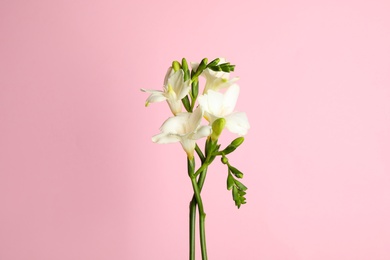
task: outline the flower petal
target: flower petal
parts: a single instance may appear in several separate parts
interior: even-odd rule
[[[231,132],[239,135],[242,136],[246,134],[250,127],[248,119],[245,113],[243,112],[237,112],[231,114],[226,117],[225,116],[226,123],[225,127]]]
[[[181,101],[181,99],[183,99],[187,94],[188,96],[188,94],[191,89],[191,81],[190,79],[186,81],[183,86],[180,92],[178,93],[177,94],[177,99]]]
[[[163,94],[162,92],[155,92],[157,93],[153,93],[147,98],[146,103],[147,106],[149,103],[153,103],[160,102],[166,100],[166,98]]]
[[[237,100],[239,95],[240,89],[238,85],[236,84],[234,84],[228,88],[224,95],[223,102],[223,107],[222,116],[228,115],[232,113],[236,105]]]
[[[197,140],[202,138],[205,137],[209,136],[212,132],[212,130],[211,126],[201,126],[197,131],[189,136],[190,139]]]
[[[168,79],[168,85],[170,85],[175,93],[177,94],[181,92],[184,85],[184,74],[183,70],[180,69],[172,74]]]
[[[175,71],[171,68],[173,67],[169,67],[164,78],[164,82],[163,84],[165,87],[168,83],[169,76],[170,78],[174,72]]]
[[[223,94],[212,90],[209,90],[207,93],[199,97],[198,100],[203,109],[209,113],[218,117],[221,113],[224,97],[223,99]]]
[[[195,132],[195,131],[199,126],[201,122],[203,115],[202,107],[198,106],[193,113],[191,113],[186,126],[186,132],[187,134]]]
[[[164,93],[160,90],[154,90],[141,88],[142,93],[143,92],[152,93]]]
[[[189,121],[190,114],[188,113],[182,113],[172,117],[168,118],[163,124],[160,128],[160,131],[167,134],[172,134],[185,135],[186,133],[186,126],[188,119]]]
[[[156,143],[163,144],[174,143],[180,141],[180,137],[177,137],[179,136],[164,133],[160,133],[152,137],[152,141]]]

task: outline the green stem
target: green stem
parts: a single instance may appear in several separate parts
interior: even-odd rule
[[[200,173],[197,183],[196,180],[196,175],[194,176],[194,160],[188,160],[188,173],[191,179],[193,186],[194,190],[194,194],[192,199],[190,203],[190,212],[189,216],[190,220],[190,260],[195,260],[195,232],[196,212],[196,208],[198,200],[197,201],[198,196],[201,202],[200,193],[203,187],[207,172],[207,167]],[[206,247],[205,238],[205,226],[204,228],[205,215],[203,209],[203,205],[199,208],[200,222],[200,233],[202,253],[202,259],[207,259]],[[195,181],[195,186],[193,185]]]
[[[191,200],[190,205],[190,217],[189,215],[190,221],[190,243],[189,247],[190,245],[189,259],[191,260],[195,260],[195,231],[196,213],[196,200]]]
[[[203,204],[200,194],[200,192],[196,179],[196,177],[191,177],[191,180],[194,192],[198,206],[199,214],[199,222],[200,234],[201,250],[202,256],[202,260],[207,260],[207,253],[205,235],[205,219],[206,215],[204,211]]]

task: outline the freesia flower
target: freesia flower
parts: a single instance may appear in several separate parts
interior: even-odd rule
[[[203,93],[207,93],[207,91],[211,89],[212,90],[217,91],[221,89],[227,88],[236,82],[239,78],[237,77],[230,79],[230,73],[221,71],[214,71],[208,68],[207,68],[202,72],[201,76],[205,77],[206,81]],[[191,65],[192,69],[196,70],[199,65],[199,63],[191,63]],[[219,58],[220,60],[217,65],[221,64],[226,63],[226,60],[223,58]]]
[[[177,115],[166,120],[163,124],[160,129],[161,133],[156,135],[152,137],[152,141],[157,143],[164,144],[169,143],[180,142],[183,148],[186,152],[189,158],[192,159],[193,157],[194,151],[196,144],[196,140],[210,135],[212,130],[210,126],[200,126],[201,121],[203,117],[203,112],[200,106],[192,113],[181,113]]]
[[[234,84],[228,88],[225,93],[221,93],[210,89],[207,93],[199,97],[198,100],[200,105],[204,111],[204,116],[211,125],[215,120],[219,118],[223,118],[227,121],[225,126],[230,132],[235,133],[241,136],[246,134],[250,127],[246,114],[242,112],[233,112],[239,95],[240,87],[236,84]]]
[[[145,105],[147,106],[151,103],[160,102],[165,100],[167,101],[172,112],[175,115],[182,112],[182,100],[189,92],[191,88],[190,86],[191,80],[184,81],[184,73],[181,69],[175,72],[170,66],[167,72],[164,80],[164,84],[163,91],[157,90],[141,89],[141,91],[151,93],[147,99]]]

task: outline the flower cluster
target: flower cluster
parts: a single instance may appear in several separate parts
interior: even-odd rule
[[[150,94],[146,101],[146,107],[150,104],[163,101],[167,102],[173,115],[164,122],[160,129],[160,133],[152,137],[153,142],[162,144],[180,142],[187,155],[188,174],[191,180],[194,193],[190,205],[190,260],[195,260],[195,230],[196,206],[199,210],[199,223],[200,241],[203,260],[207,260],[207,254],[205,236],[205,214],[201,196],[201,192],[206,176],[208,167],[219,155],[223,164],[227,165],[228,170],[227,181],[227,189],[232,191],[233,200],[238,208],[247,202],[245,198],[247,187],[237,180],[243,178],[243,173],[231,165],[227,156],[238,148],[245,140],[242,136],[246,134],[250,127],[246,114],[242,112],[236,112],[235,108],[240,90],[237,77],[231,78],[230,73],[236,67],[220,57],[210,62],[205,58],[199,63],[191,63],[191,69],[184,57],[181,63],[174,61],[168,69],[164,81],[163,90],[156,90],[140,89]],[[220,149],[219,138],[225,128],[240,137],[235,139],[224,149]],[[199,77],[204,77],[206,81],[203,90],[199,96]],[[198,140],[207,136],[203,153],[197,144]],[[194,150],[197,154],[202,165],[196,171],[195,167]],[[207,120],[209,124],[203,125],[202,118]]]
[[[165,144],[166,143],[180,142],[183,148],[186,152],[189,158],[193,158],[197,140],[201,138],[210,136],[212,133],[212,126],[215,121],[222,118],[225,120],[225,127],[231,132],[241,136],[245,135],[250,127],[246,114],[242,112],[235,112],[234,109],[241,89],[237,83],[238,77],[230,78],[230,72],[234,70],[234,66],[227,62],[222,58],[218,58],[207,64],[207,59],[203,59],[201,63],[191,63],[191,74],[185,58],[181,64],[175,60],[170,68],[169,67],[164,80],[163,90],[158,90],[140,89],[151,94],[146,101],[146,107],[151,103],[166,101],[168,104],[174,116],[166,120],[160,128],[161,133],[156,135],[152,138],[153,142]],[[206,80],[202,95],[198,96],[199,88],[198,76],[203,76]],[[200,125],[204,117],[209,123],[209,125]],[[187,112],[182,112],[184,107]]]

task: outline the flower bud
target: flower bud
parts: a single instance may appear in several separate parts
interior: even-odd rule
[[[181,66],[179,62],[177,61],[173,61],[172,64],[172,68],[173,68],[175,72],[181,69]]]
[[[221,61],[219,60],[221,59],[217,58],[215,59],[208,64],[208,67],[213,66],[219,65],[217,64]]]
[[[220,118],[216,120],[215,120],[212,125],[212,130],[213,130],[211,135],[211,139],[212,141],[216,141],[218,139],[224,128],[226,123],[226,120],[224,118]]]
[[[227,189],[230,190],[233,188],[235,188],[234,183],[235,185],[234,181],[234,178],[232,177],[230,173],[228,173],[227,180]]]
[[[182,58],[182,68],[184,72],[184,81],[187,81],[189,79],[190,73],[188,68],[188,64],[185,58]]]
[[[237,147],[241,145],[243,143],[244,139],[243,137],[239,137],[235,139],[221,152],[226,155],[231,153],[231,152],[235,151]]]
[[[235,139],[231,142],[231,145],[237,148],[239,146],[244,142],[244,137],[239,137]]]
[[[221,162],[224,164],[227,164],[228,162],[228,158],[224,156],[221,158]]]

